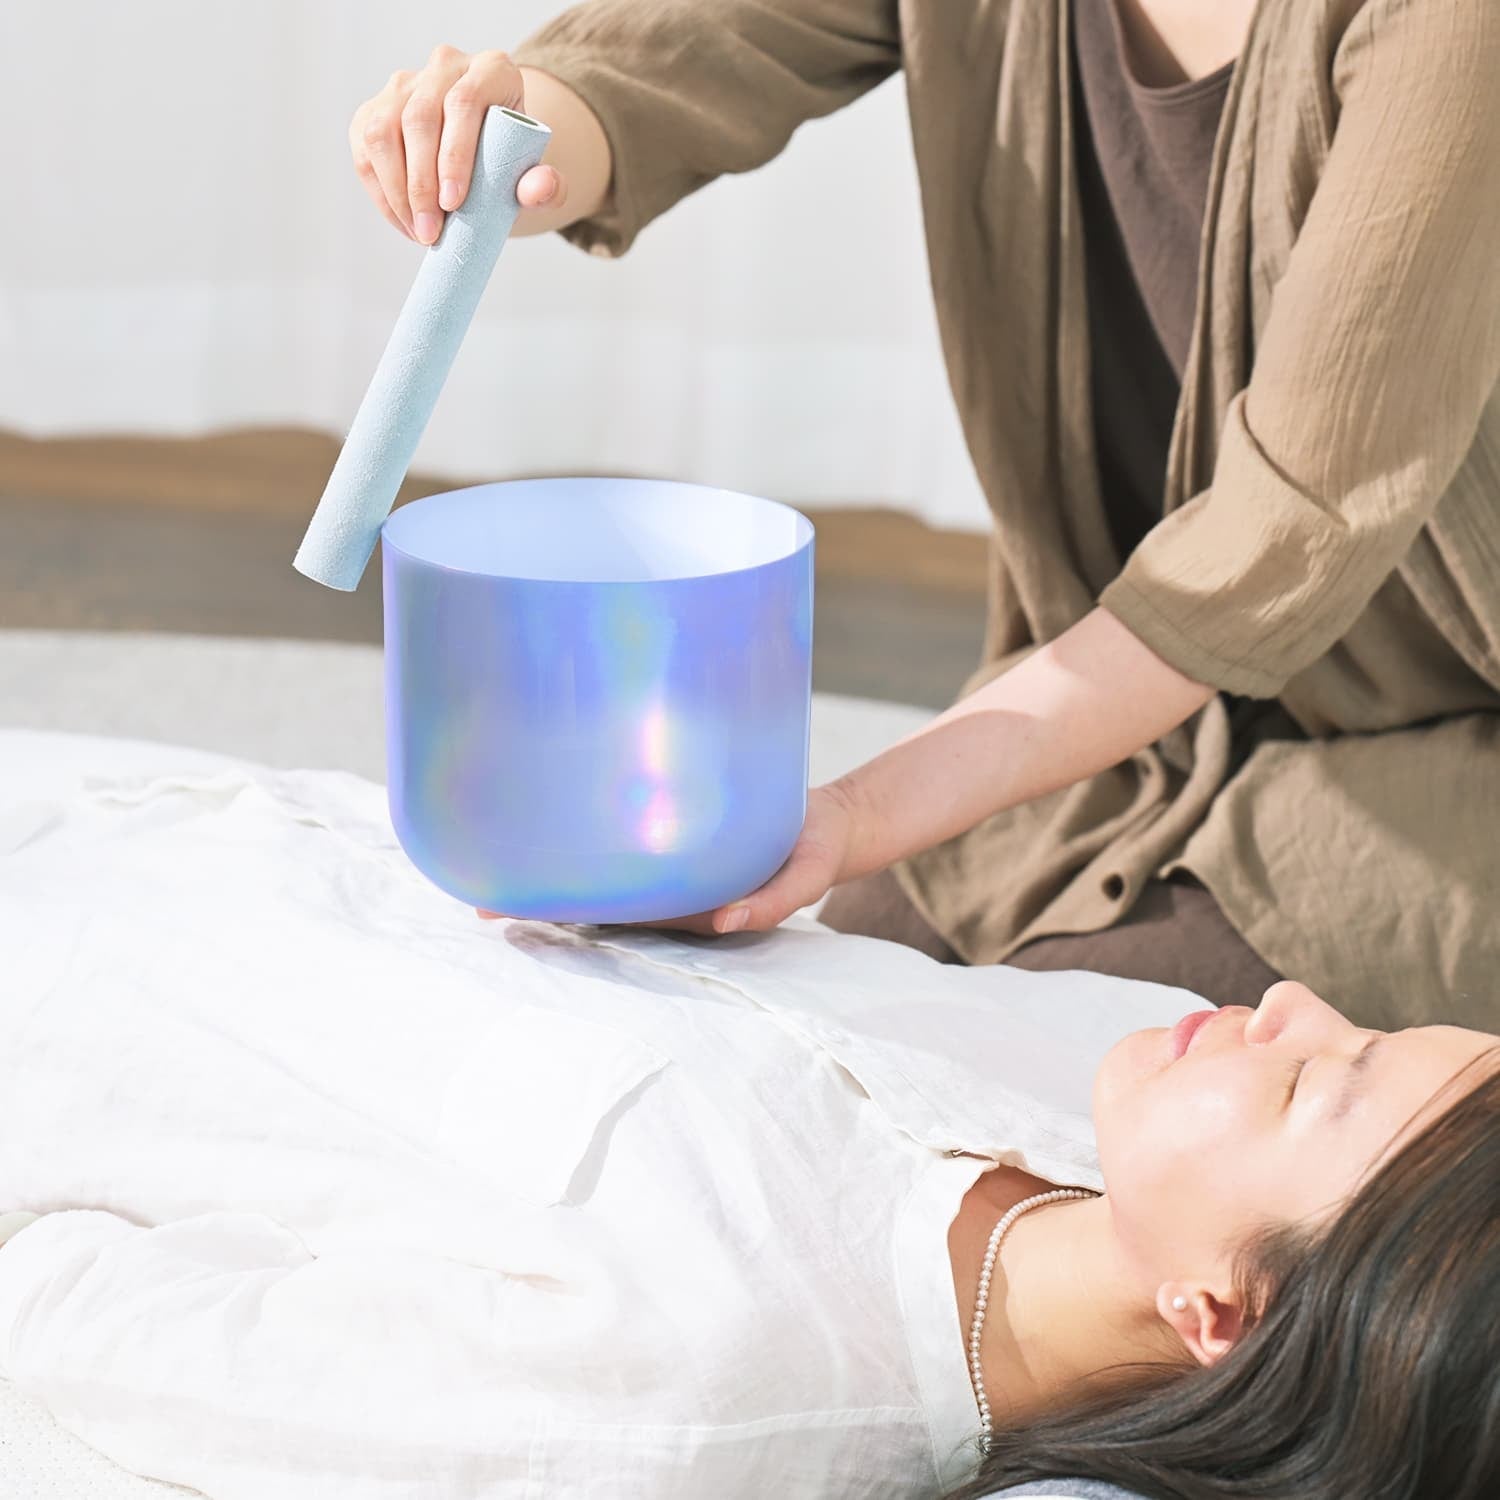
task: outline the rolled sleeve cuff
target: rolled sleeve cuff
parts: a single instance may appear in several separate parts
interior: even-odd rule
[[[1105,589],[1097,602],[1131,631],[1137,638],[1182,675],[1223,693],[1254,698],[1275,698],[1286,681],[1250,662],[1227,659],[1208,649],[1167,611],[1158,608],[1156,590],[1148,583],[1143,589],[1123,574]]]
[[[519,66],[549,74],[577,94],[600,121],[611,151],[612,179],[608,201],[600,213],[559,230],[564,239],[590,254],[613,259],[625,254],[645,226],[673,203],[677,194],[662,190],[654,203],[637,165],[648,155],[638,148],[639,126],[634,117],[638,107],[632,102],[632,90],[598,46],[567,39],[564,29],[567,16],[516,51],[512,58]]]
[[[1165,517],[1146,537],[1098,601],[1159,656],[1188,677],[1224,692],[1256,698],[1274,698],[1289,680],[1318,660],[1346,633],[1415,538],[1424,514],[1398,486],[1376,478],[1334,504],[1307,494],[1283,475],[1260,448],[1246,423],[1244,393],[1230,405],[1212,487]]]

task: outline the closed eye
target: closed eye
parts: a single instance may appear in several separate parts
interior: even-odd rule
[[[1293,1061],[1286,1070],[1287,1082],[1284,1103],[1284,1107],[1289,1106],[1293,1101],[1297,1085],[1303,1070],[1310,1059],[1304,1057]]]

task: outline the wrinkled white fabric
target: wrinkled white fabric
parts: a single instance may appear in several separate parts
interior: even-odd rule
[[[6,761],[25,737],[0,735],[0,952],[0,1209],[41,1212],[0,1251],[0,1370],[98,1449],[135,1471],[194,1487],[217,1500],[487,1500],[491,1497],[923,1496],[971,1464],[974,1417],[946,1247],[946,1226],[986,1159],[1014,1161],[1054,1181],[1098,1185],[1086,1107],[1093,1067],[1118,1035],[1175,1019],[1198,1002],[1178,991],[1087,976],[944,968],[911,951],[806,925],[714,943],[644,932],[483,923],[423,881],[393,842],[380,788],[341,773],[276,773],[197,757],[161,774],[27,784]]]

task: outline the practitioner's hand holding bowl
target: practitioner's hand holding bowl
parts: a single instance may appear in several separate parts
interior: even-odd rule
[[[836,884],[864,871],[854,867],[856,819],[854,799],[837,782],[809,790],[804,826],[788,858],[773,877],[753,893],[715,910],[670,919],[625,925],[681,930],[703,935],[770,930],[798,910],[821,899]],[[492,919],[505,914],[480,910],[479,916]]]

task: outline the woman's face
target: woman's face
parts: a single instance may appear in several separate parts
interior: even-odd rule
[[[1094,1110],[1101,1163],[1120,1244],[1144,1275],[1158,1279],[1205,1274],[1228,1266],[1235,1247],[1248,1233],[1268,1223],[1309,1220],[1339,1205],[1381,1159],[1443,1107],[1442,1087],[1500,1038],[1455,1027],[1434,1026],[1387,1033],[1356,1027],[1301,984],[1273,985],[1254,1009],[1240,1005],[1190,1014],[1175,1026],[1132,1033],[1111,1050],[1095,1079]]]

